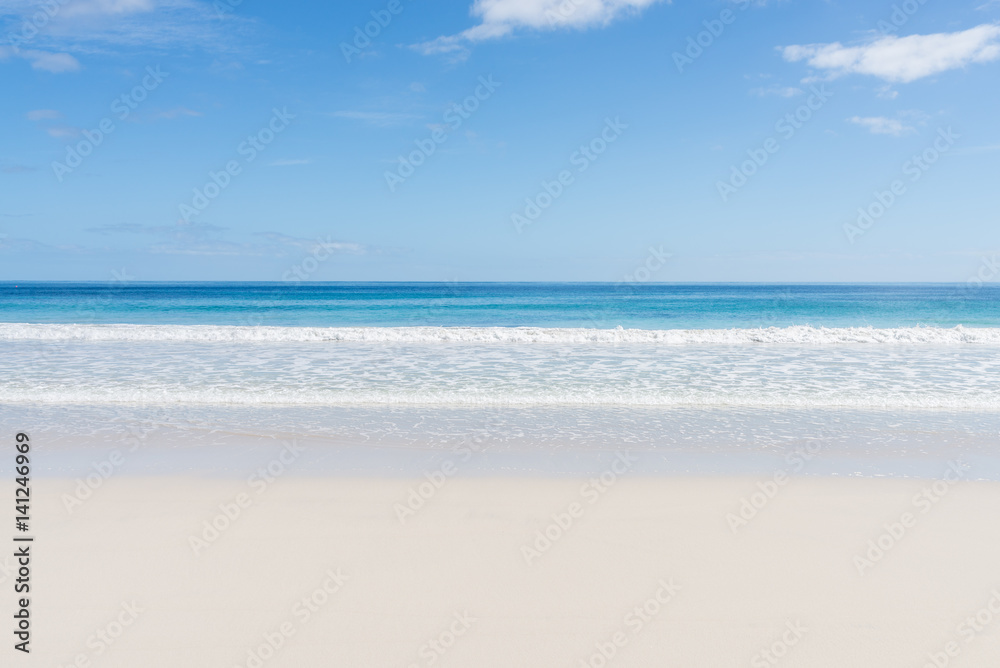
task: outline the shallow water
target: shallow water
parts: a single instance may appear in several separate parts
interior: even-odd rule
[[[482,444],[465,472],[585,472],[609,454],[624,448],[646,453],[641,469],[650,473],[742,473],[775,471],[798,447],[821,444],[805,474],[932,476],[955,456],[974,462],[971,477],[1000,480],[1000,299],[995,287],[933,286],[396,285],[346,284],[312,286],[219,284],[145,285],[1,285],[0,292],[0,427],[29,430],[50,448],[49,472],[71,472],[125,442],[142,441],[130,466],[149,472],[188,467],[219,472],[284,438],[310,442],[310,470],[364,473],[423,470],[466,444]]]

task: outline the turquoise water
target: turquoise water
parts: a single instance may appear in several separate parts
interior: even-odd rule
[[[1000,410],[1000,292],[993,286],[968,291],[957,285],[796,285],[418,284],[159,284],[109,285],[105,284],[5,284],[0,291],[0,402],[50,404],[248,406],[424,406],[428,407],[551,406],[778,409]]]
[[[551,454],[562,466],[591,460],[576,455],[625,447],[649,453],[650,471],[732,472],[747,462],[765,469],[801,443],[821,442],[824,456],[811,470],[843,474],[933,475],[957,454],[979,464],[977,476],[1000,480],[1000,287],[950,285],[647,285],[551,284],[0,284],[0,429],[29,429],[72,453],[135,438],[135,429],[157,435],[165,450],[149,449],[150,471],[171,461],[171,447],[221,447],[218,466],[230,466],[226,446],[252,439],[318,438],[317,459],[348,467],[342,446],[377,453],[380,468],[399,465],[401,448],[444,448],[473,441],[492,452]],[[518,471],[515,460],[501,458],[485,468]]]
[[[143,324],[326,327],[387,327],[416,326],[641,328],[651,330],[780,327],[803,325],[830,327],[1000,327],[1000,286],[988,284],[978,288],[955,284],[859,285],[722,285],[594,284],[339,283],[335,284],[241,283],[127,284],[115,283],[0,283],[0,323],[122,323]]]

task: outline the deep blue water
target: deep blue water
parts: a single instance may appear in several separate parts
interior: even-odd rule
[[[860,326],[886,327],[933,326],[1000,327],[1000,286],[990,285],[974,288],[958,284],[824,284],[792,285],[756,284],[666,285],[662,284],[442,283],[336,283],[295,285],[286,283],[51,283],[0,283],[0,322],[96,324],[100,323],[307,326],[511,326],[676,329],[781,327],[799,325],[837,327]]]

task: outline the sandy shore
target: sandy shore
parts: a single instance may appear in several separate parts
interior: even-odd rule
[[[607,475],[604,483],[565,479],[453,478],[444,473],[439,488],[427,480],[282,477],[272,480],[113,476],[89,495],[76,493],[74,480],[44,477],[34,481],[33,652],[9,665],[68,666],[567,666],[923,666],[936,657],[938,665],[989,666],[1000,653],[1000,483],[932,481],[816,478],[791,480],[757,494],[759,478],[637,478]],[[13,561],[0,558],[3,616],[11,626]],[[9,479],[0,483],[2,498],[13,498]]]

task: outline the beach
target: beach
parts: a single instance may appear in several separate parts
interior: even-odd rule
[[[259,492],[246,481],[194,476],[113,476],[70,514],[61,496],[73,493],[74,480],[48,477],[37,482],[35,506],[42,538],[34,545],[36,578],[45,583],[33,600],[37,665],[130,666],[467,665],[487,666],[686,665],[764,666],[924,665],[937,653],[958,647],[954,665],[985,665],[1000,649],[993,616],[1000,608],[995,565],[1000,557],[1000,484],[957,480],[925,510],[913,498],[935,490],[928,480],[791,478],[735,531],[729,517],[770,481],[759,477],[631,477],[626,469],[600,491],[591,478],[450,477],[430,494],[426,476],[393,479],[284,475]],[[401,522],[398,507],[423,485],[427,499]],[[964,620],[993,606],[989,621],[978,632]],[[898,530],[905,512],[914,516],[913,525]]]
[[[888,8],[861,2],[606,0],[497,0],[252,3],[241,0],[0,0],[0,67],[6,72],[0,180],[0,480],[0,668],[1000,668],[1000,243],[996,194],[1000,0],[955,3],[897,0]]]
[[[0,430],[30,437],[30,527],[30,603],[3,598],[2,614],[30,610],[32,665],[75,666],[568,666],[985,666],[1000,648],[993,618],[999,613],[1000,412],[996,377],[1000,332],[990,290],[955,301],[956,286],[745,287],[646,286],[625,299],[617,286],[249,286],[208,285],[33,288],[8,298],[0,328]],[[15,496],[15,460],[0,460],[0,495]],[[12,551],[0,563],[3,586],[17,584],[19,559]]]

